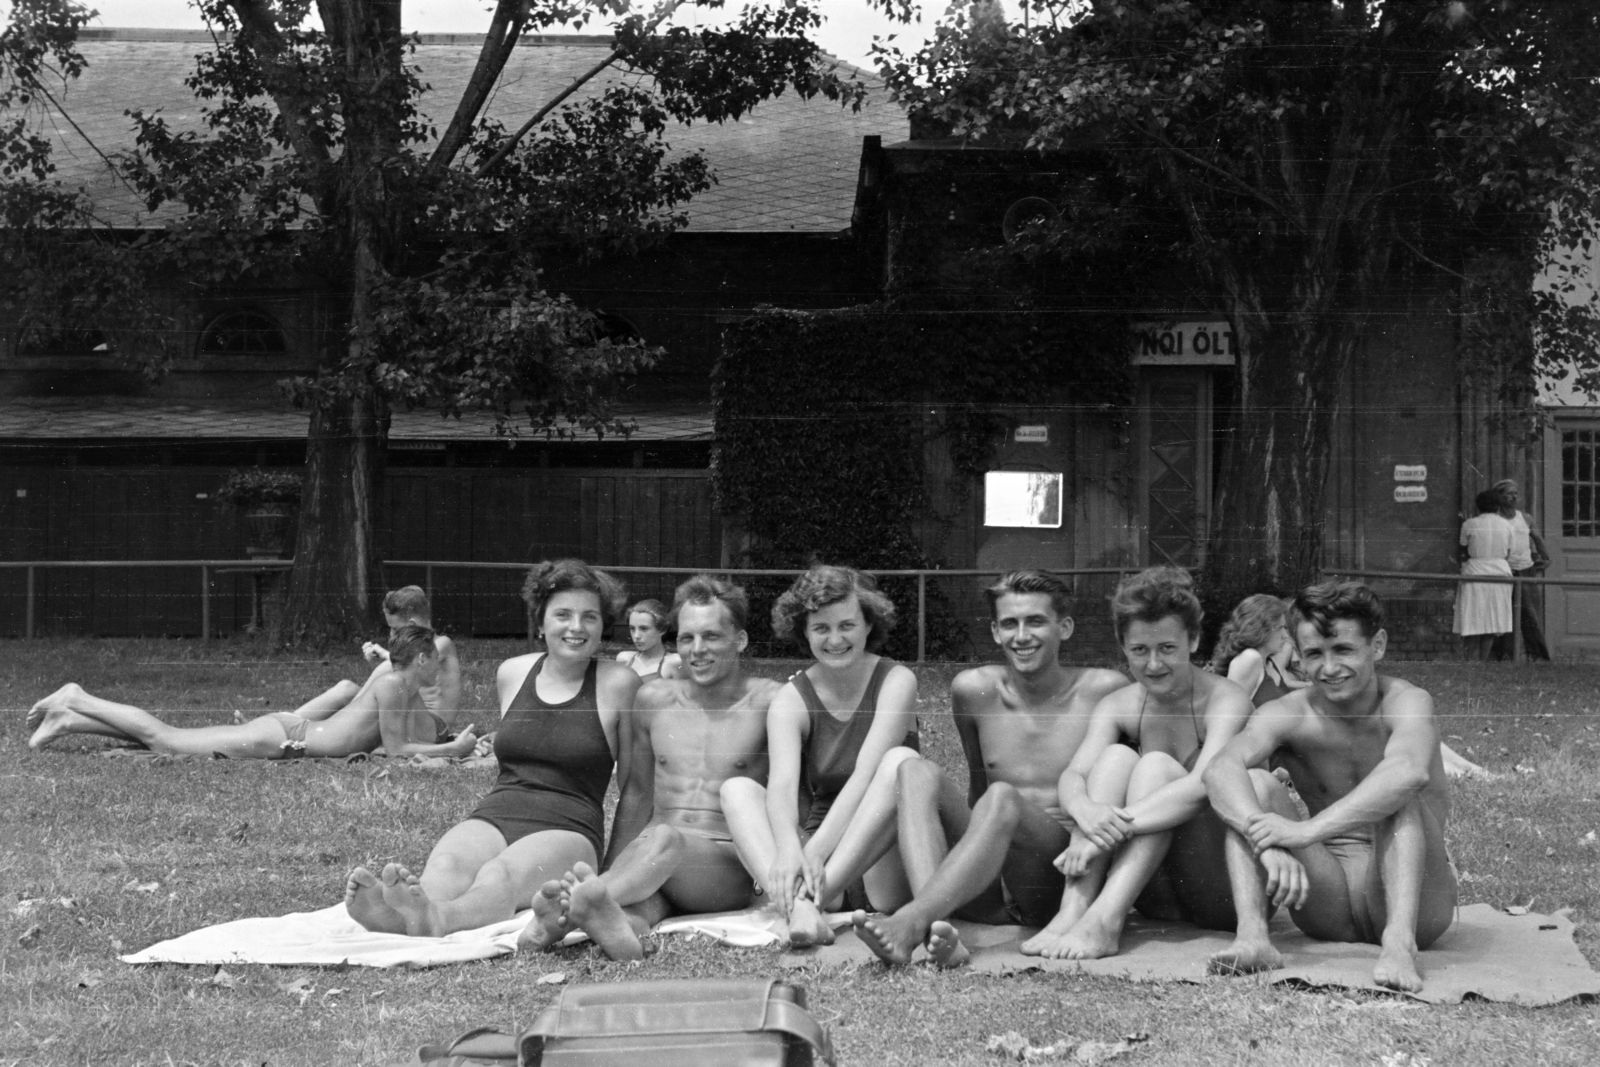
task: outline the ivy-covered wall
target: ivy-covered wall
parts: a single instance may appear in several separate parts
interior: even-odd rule
[[[1120,317],[1045,315],[1025,310],[936,312],[880,304],[827,313],[766,310],[727,329],[713,380],[717,443],[712,457],[716,507],[726,527],[739,531],[739,566],[796,567],[818,561],[881,569],[970,566],[972,561],[940,559],[919,532],[938,522],[929,490],[926,456],[931,441],[947,447],[956,479],[980,478],[997,444],[1015,423],[1014,408],[1060,401],[1125,420],[1133,402],[1135,383],[1128,359],[1128,329]],[[968,633],[940,583],[929,583],[928,656],[938,658],[971,655]],[[915,581],[890,579],[884,587],[906,616],[888,651],[899,659],[915,655]],[[756,612],[751,634],[759,651],[776,652],[765,615],[784,582],[749,583]]]

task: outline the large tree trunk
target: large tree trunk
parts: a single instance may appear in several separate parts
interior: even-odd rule
[[[344,152],[338,161],[347,208],[348,296],[338,323],[343,328],[342,343],[327,344],[320,376],[323,395],[312,412],[299,534],[280,639],[289,644],[320,644],[348,640],[375,625],[383,581],[375,538],[388,426],[387,407],[372,378],[376,287],[383,281],[397,223],[386,198],[385,165],[394,158],[400,133],[399,118],[405,95],[401,76],[400,0],[339,0],[318,5],[333,43],[347,52],[351,83],[343,98]]]
[[[1269,316],[1242,316],[1235,328],[1242,342],[1236,395],[1215,503],[1213,532],[1206,573],[1207,601],[1227,610],[1252,592],[1293,592],[1317,578],[1322,562],[1325,486],[1340,382],[1347,369],[1358,331],[1350,326],[1329,326],[1341,318],[1321,295],[1315,277],[1293,291],[1287,308]]]
[[[305,482],[293,569],[279,639],[282,643],[320,645],[346,640],[355,635],[371,631],[382,586],[381,563],[375,552],[376,503],[380,498],[384,451],[384,417],[381,401],[372,390],[351,397],[336,399],[312,409],[308,438]]]

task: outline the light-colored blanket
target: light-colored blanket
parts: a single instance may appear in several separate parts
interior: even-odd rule
[[[490,958],[515,952],[518,937],[532,915],[526,912],[489,926],[435,938],[376,933],[363,929],[340,904],[319,911],[239,920],[197,930],[121,957],[124,963],[231,964],[247,963],[290,966],[426,967]],[[776,914],[768,908],[745,911],[671,918],[655,926],[654,934],[694,934],[743,948],[777,944],[783,937]],[[562,944],[574,944],[586,939],[582,932],[574,932]],[[848,926],[848,914],[832,916],[836,926]]]
[[[1417,999],[1435,1003],[1458,1003],[1467,995],[1526,1006],[1547,1006],[1578,996],[1600,994],[1600,979],[1573,941],[1573,924],[1566,913],[1509,915],[1484,903],[1461,907],[1456,924],[1418,959],[1425,984]],[[1206,974],[1207,958],[1231,942],[1231,935],[1184,925],[1151,922],[1135,916],[1129,920],[1118,956],[1088,961],[1056,960],[1021,955],[1019,945],[1034,932],[1017,926],[990,926],[960,922],[955,924],[972,953],[970,969],[982,973],[1004,974],[1033,969],[1094,974],[1138,980],[1245,981],[1257,979],[1210,978]],[[1373,945],[1316,941],[1299,932],[1282,914],[1273,922],[1273,939],[1286,965],[1261,977],[1265,981],[1376,990],[1371,973],[1380,949]],[[876,958],[851,929],[830,946],[786,953],[781,962],[788,967],[842,967],[876,962]]]

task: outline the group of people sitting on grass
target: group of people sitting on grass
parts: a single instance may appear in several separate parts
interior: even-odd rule
[[[992,634],[1005,661],[961,671],[951,685],[951,710],[969,768],[966,792],[919,749],[916,675],[880,654],[896,611],[871,578],[847,567],[815,566],[775,602],[772,628],[810,653],[814,662],[782,684],[745,673],[749,601],[738,585],[704,574],[679,585],[670,612],[648,601],[630,613],[637,654],[615,663],[598,655],[625,598],[616,579],[575,559],[537,564],[523,587],[544,651],[506,660],[495,677],[502,717],[492,736],[499,778],[476,808],[437,842],[418,875],[398,863],[349,873],[345,907],[370,930],[429,937],[484,926],[532,907],[521,945],[545,950],[581,929],[614,959],[641,958],[641,936],[665,916],[771,906],[796,946],[832,941],[827,912],[849,911],[858,937],[888,964],[907,964],[920,948],[939,966],[958,966],[968,954],[950,919],[1042,927],[1020,950],[1044,957],[1087,959],[1115,954],[1129,913],[1235,932],[1234,943],[1209,961],[1216,973],[1249,973],[1279,966],[1267,920],[1281,906],[1310,937],[1381,945],[1374,981],[1397,990],[1421,989],[1417,956],[1453,922],[1457,884],[1443,841],[1449,806],[1445,761],[1427,692],[1376,672],[1387,642],[1381,601],[1358,582],[1320,582],[1289,601],[1249,597],[1224,627],[1211,672],[1194,665],[1203,613],[1187,573],[1154,567],[1119,583],[1110,610],[1128,672],[1062,666],[1060,651],[1073,632],[1068,585],[1047,571],[1014,571],[986,590]],[[441,741],[441,718],[459,702],[460,672],[452,644],[428,628],[426,597],[412,587],[385,600],[392,642],[365,686],[343,683],[299,709],[229,726],[180,729],[67,685],[30,712],[35,748],[69,732],[120,735],[161,751],[244,756],[331,755],[380,742],[390,754],[469,754],[484,744],[471,729]],[[604,834],[604,799],[614,771],[620,793],[608,844]],[[661,644],[675,630],[676,656]]]

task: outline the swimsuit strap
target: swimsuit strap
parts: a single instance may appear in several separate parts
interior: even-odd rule
[[[894,665],[887,657],[880,657],[869,678],[869,682],[860,702],[858,710],[865,711],[875,711],[879,693],[883,682]]]
[[[808,711],[814,713],[826,711],[813,684],[803,669],[795,674],[790,680],[800,694]]]

